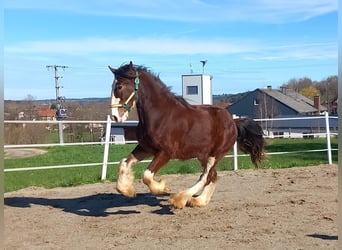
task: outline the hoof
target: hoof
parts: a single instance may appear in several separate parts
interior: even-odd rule
[[[188,197],[185,194],[181,193],[176,193],[178,194],[174,194],[169,198],[169,202],[174,208],[179,209],[181,209],[185,207],[186,206],[188,201]]]
[[[136,197],[136,192],[134,187],[126,188],[121,188],[118,186],[117,185],[116,189],[119,193],[127,197],[132,198]]]
[[[161,194],[165,194],[170,193],[170,189],[168,185],[167,184],[165,179],[160,179],[162,180],[158,181],[149,182],[148,186],[152,194],[156,195]]]
[[[204,207],[208,204],[202,201],[204,200],[202,200],[198,197],[192,197],[190,201],[188,202],[188,206],[193,207]]]
[[[170,193],[171,190],[170,189],[168,185],[169,184],[167,184],[165,179],[161,179],[160,182],[164,187],[163,189],[163,193]]]

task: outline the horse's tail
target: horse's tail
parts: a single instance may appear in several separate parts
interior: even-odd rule
[[[233,120],[235,121],[238,133],[237,140],[238,145],[239,149],[245,153],[250,154],[253,164],[258,168],[265,158],[265,150],[264,152],[265,141],[263,137],[263,131],[260,125],[252,119],[241,118]]]

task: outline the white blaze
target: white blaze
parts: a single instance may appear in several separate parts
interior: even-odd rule
[[[120,98],[116,98],[113,93],[111,97],[111,111],[112,119],[118,122],[123,122],[127,120],[128,116],[128,111],[122,108],[114,107],[119,104],[120,104]]]

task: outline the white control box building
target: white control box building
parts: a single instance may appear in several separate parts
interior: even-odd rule
[[[207,104],[212,105],[213,101],[212,94],[212,76],[210,75],[198,74],[199,75],[193,74],[191,75],[182,75],[182,95],[185,100],[189,103],[194,105],[198,105]]]

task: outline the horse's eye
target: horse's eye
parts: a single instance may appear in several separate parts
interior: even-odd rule
[[[116,88],[117,90],[121,90],[122,89],[122,85],[117,85]]]

